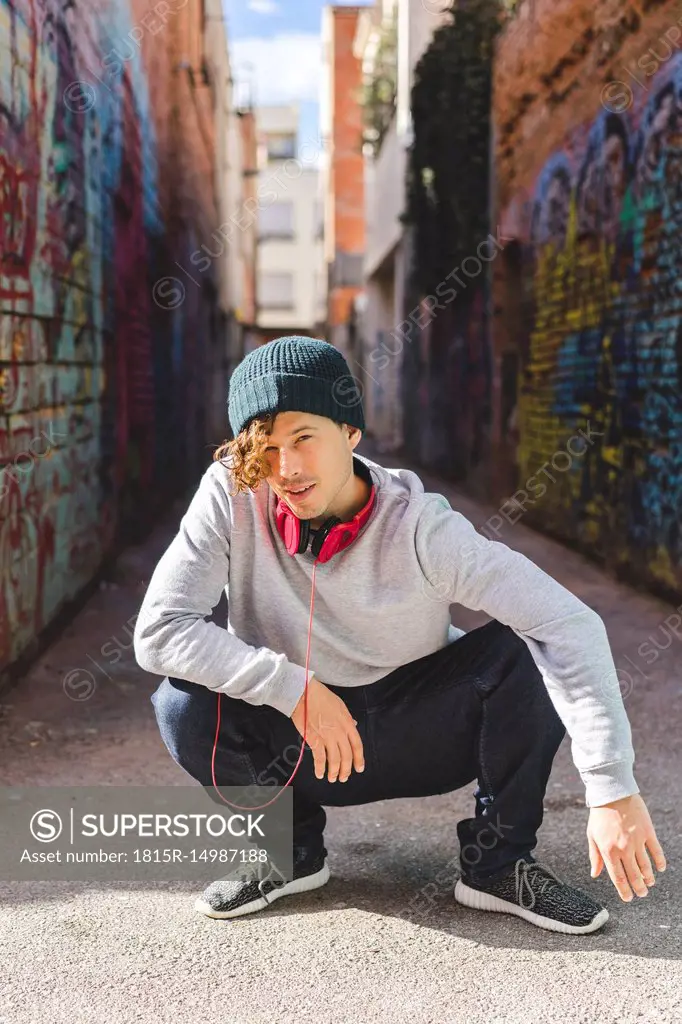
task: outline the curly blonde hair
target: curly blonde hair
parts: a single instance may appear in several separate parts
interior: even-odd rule
[[[225,441],[213,453],[213,461],[229,460],[229,467],[236,486],[236,491],[229,493],[233,496],[249,489],[255,491],[271,471],[266,455],[266,451],[277,414],[270,413],[255,417],[233,440]],[[339,429],[344,429],[344,424],[336,422]]]
[[[213,454],[213,461],[230,460],[229,467],[237,488],[235,492],[230,492],[232,496],[248,489],[256,490],[264,479],[269,475],[270,469],[265,453],[276,416],[271,413],[256,417],[232,440],[224,441]]]

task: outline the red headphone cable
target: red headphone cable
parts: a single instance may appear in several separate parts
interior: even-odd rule
[[[273,803],[281,796],[283,791],[292,781],[297,771],[303,756],[307,732],[308,671],[314,603],[315,582],[316,568],[319,559],[317,557],[313,565],[310,612],[305,670],[304,709],[304,730],[300,754],[293,772],[278,794],[265,804],[249,807],[233,804],[226,800],[219,791],[215,776],[215,758],[220,729],[221,715],[221,692],[217,693],[218,706],[216,730],[211,762],[212,778],[214,787],[221,800],[229,806],[242,810],[259,810],[268,806]]]

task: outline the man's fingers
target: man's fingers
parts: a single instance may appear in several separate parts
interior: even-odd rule
[[[655,878],[646,847],[642,846],[636,852],[636,859],[643,879],[646,885],[650,887],[655,885]]]
[[[608,855],[604,856],[604,861],[608,874],[620,897],[626,902],[630,902],[634,898],[628,882],[626,870],[621,860],[619,851],[612,855]]]
[[[339,774],[339,781],[343,782],[347,781],[352,769],[353,761],[353,752],[348,735],[340,740],[340,746],[341,760]]]
[[[638,897],[644,897],[648,894],[648,890],[644,882],[641,871],[635,856],[634,849],[622,854],[622,862],[627,874],[630,885]]]
[[[338,776],[341,762],[341,752],[339,748],[338,742],[327,740],[327,759],[328,781],[335,782]]]
[[[352,758],[353,766],[357,772],[362,772],[364,769],[364,752],[361,738],[357,729],[352,729],[349,733],[348,737],[352,753]]]
[[[645,841],[649,851],[653,857],[656,868],[660,871],[665,871],[666,867],[666,861],[665,856],[656,836],[653,826]]]
[[[601,872],[604,865],[603,859],[597,845],[592,836],[588,834],[588,844],[591,867],[591,874],[594,878],[598,877]]]
[[[326,765],[326,749],[324,744],[319,736],[315,735],[308,742],[313,755],[315,776],[319,779],[323,779]]]

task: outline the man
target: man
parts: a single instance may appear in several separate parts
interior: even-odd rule
[[[137,661],[146,670],[167,676],[152,697],[162,737],[174,759],[203,786],[212,787],[212,755],[219,700],[223,710],[214,766],[217,785],[283,784],[292,773],[277,774],[288,751],[302,745],[309,591],[316,570],[308,701],[307,747],[293,781],[293,880],[278,878],[276,864],[209,886],[196,906],[210,917],[232,917],[263,908],[275,898],[324,885],[329,876],[323,839],[325,807],[450,792],[477,779],[474,817],[458,822],[461,870],[454,898],[471,907],[514,914],[544,928],[570,933],[594,932],[608,919],[607,909],[536,861],[532,853],[543,816],[543,798],[555,753],[567,730],[590,810],[587,833],[593,877],[605,866],[623,901],[646,895],[655,878],[649,857],[664,871],[664,856],[634,778],[631,735],[603,622],[597,614],[521,554],[484,537],[440,495],[426,492],[416,473],[386,468],[353,454],[364,429],[363,411],[345,359],[333,346],[315,339],[285,336],[254,350],[237,366],[230,381],[229,416],[234,438],[216,451],[173,541],[155,569],[137,619],[134,642]],[[330,516],[358,533],[344,549],[316,564]],[[454,603],[487,612],[492,621],[467,633],[450,625],[449,606]],[[277,515],[283,500],[309,547],[292,552]],[[229,595],[228,631],[206,620],[227,587]]]

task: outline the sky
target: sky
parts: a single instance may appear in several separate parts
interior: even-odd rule
[[[233,76],[236,80],[250,82],[254,104],[298,103],[300,111],[299,149],[304,146],[307,152],[319,145],[319,99],[321,88],[321,46],[322,0],[223,0]],[[353,1],[336,0],[337,5],[354,5]]]

